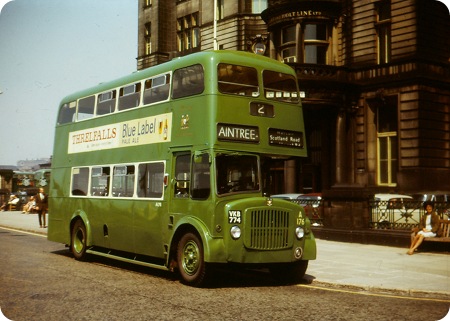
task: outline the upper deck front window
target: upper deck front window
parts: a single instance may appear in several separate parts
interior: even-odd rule
[[[173,79],[172,98],[175,99],[200,94],[204,91],[204,80],[205,82],[203,66],[198,64],[187,67],[178,69],[174,71],[173,75]]]
[[[60,125],[72,122],[75,120],[77,103],[74,101],[72,102],[63,104],[60,109],[58,119],[58,125]]]
[[[299,102],[299,95],[297,87],[297,82],[294,76],[287,74],[266,70],[263,72],[263,76],[264,94],[267,99],[282,101],[286,102],[297,103]]]
[[[230,64],[222,63],[218,65],[218,88],[221,93],[233,94],[238,95],[246,96],[255,97],[259,96],[259,91],[257,74],[257,70],[254,68],[243,66],[236,65]]]

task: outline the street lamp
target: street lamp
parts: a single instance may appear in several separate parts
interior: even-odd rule
[[[251,47],[251,51],[255,53],[255,54],[264,55],[266,48],[267,37],[268,36],[259,34],[255,36],[250,38],[250,40],[248,43]]]

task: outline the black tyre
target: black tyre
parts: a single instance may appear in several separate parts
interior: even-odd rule
[[[202,242],[198,236],[192,233],[187,233],[179,241],[177,249],[177,262],[180,275],[184,283],[193,286],[202,286],[206,278],[206,266],[204,260],[204,255]]]
[[[299,261],[294,263],[282,264],[276,264],[270,267],[270,272],[275,279],[280,282],[286,284],[297,284],[301,282],[306,272],[308,265],[309,261],[305,260],[306,261]]]
[[[73,255],[77,260],[84,260],[86,257],[86,248],[87,250],[86,241],[87,239],[86,228],[82,220],[77,220],[74,224],[71,233],[71,244],[70,248]]]

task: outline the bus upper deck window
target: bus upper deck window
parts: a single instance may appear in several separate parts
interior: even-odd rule
[[[139,106],[140,102],[141,83],[137,83],[130,85],[120,88],[119,97],[118,109],[119,111],[137,107]]]
[[[180,98],[200,94],[204,91],[204,71],[202,65],[198,64],[176,70],[173,75],[173,80],[172,99]]]
[[[89,96],[78,101],[77,120],[78,121],[91,118],[94,116],[95,100],[95,96]]]
[[[218,65],[218,88],[221,93],[225,93],[246,96],[255,97],[259,96],[259,91],[257,75],[257,71],[255,68],[243,66],[222,63]]]
[[[74,101],[75,102],[66,103],[61,106],[58,118],[58,125],[74,122],[76,113],[76,102]]]
[[[144,103],[145,105],[158,102],[167,100],[169,96],[170,78],[170,74],[166,74],[145,80],[144,97]]]
[[[111,113],[115,111],[116,99],[116,90],[112,90],[112,91],[105,92],[98,95],[96,115],[103,115]]]
[[[263,81],[265,96],[267,99],[276,100],[294,103],[299,103],[299,95],[297,87],[297,82],[295,77],[291,75],[273,71],[265,70],[263,73]]]

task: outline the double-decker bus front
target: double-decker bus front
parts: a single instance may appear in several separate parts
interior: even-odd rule
[[[182,125],[174,130],[174,136],[189,137],[193,146],[191,153],[185,154],[181,151],[174,152],[174,195],[186,195],[178,199],[175,197],[170,205],[175,222],[184,222],[186,207],[195,204],[192,215],[207,227],[207,232],[202,235],[202,248],[197,248],[191,245],[197,243],[194,239],[188,248],[187,255],[179,259],[181,275],[186,279],[202,278],[203,268],[202,261],[218,263],[238,263],[253,267],[268,267],[275,277],[293,282],[298,281],[303,277],[309,261],[316,258],[315,240],[303,208],[295,204],[270,197],[273,169],[287,161],[306,155],[302,112],[296,78],[291,68],[270,59],[247,54],[232,55],[216,53],[203,66],[207,81],[202,104],[187,101],[180,104],[184,107],[179,116],[174,113],[175,124],[179,118]]]

